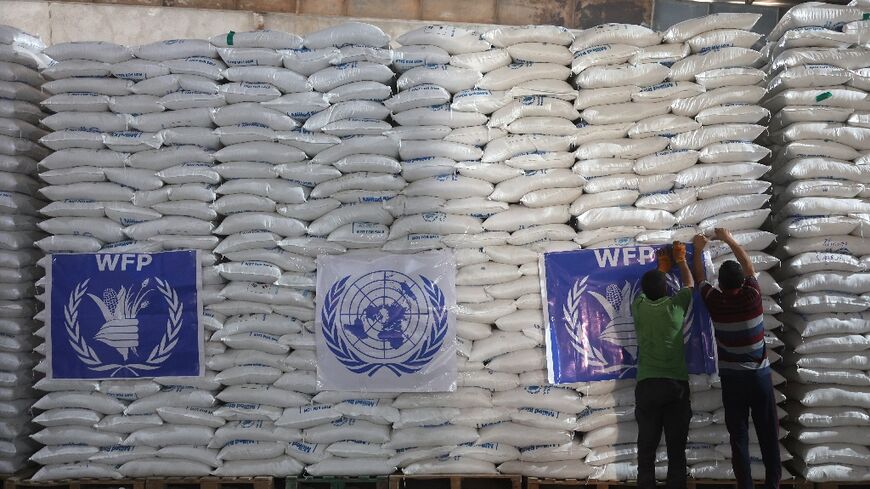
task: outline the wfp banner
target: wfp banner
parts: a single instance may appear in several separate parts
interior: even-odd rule
[[[455,300],[455,265],[451,252],[440,251],[407,255],[401,255],[376,252],[359,252],[333,256],[325,255],[317,257],[316,326],[317,383],[320,390],[395,392],[434,392],[456,390],[456,365],[454,316]]]
[[[203,334],[199,319],[201,304],[198,292],[202,280],[196,251],[175,251],[162,253],[116,254],[95,253],[51,255],[47,276],[47,322],[49,329],[47,348],[49,359],[48,377],[56,379],[134,379],[182,376],[201,376],[203,371]]]
[[[640,246],[636,247],[607,248],[547,253],[541,257],[543,299],[545,307],[546,340],[549,382],[557,384],[628,378],[635,378],[638,348],[630,304],[641,294],[640,281],[643,274],[655,267],[655,252],[663,246]],[[696,289],[684,326],[685,351],[689,373],[715,373],[715,348],[710,317]],[[675,265],[667,277],[670,294],[682,287],[678,269]],[[687,245],[687,260],[691,263],[693,250],[691,245]]]

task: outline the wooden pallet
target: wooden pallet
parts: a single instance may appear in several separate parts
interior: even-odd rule
[[[606,489],[615,488],[621,485],[627,485],[627,483],[621,482],[615,482],[599,481],[580,479],[558,479],[548,478],[526,477],[526,489],[561,489],[584,488]]]
[[[274,489],[274,479],[271,477],[164,477],[160,478],[148,478],[145,482],[145,487],[140,489]]]
[[[394,475],[389,477],[389,489],[521,489],[523,485],[523,476],[515,475],[487,474],[446,474],[444,475]]]
[[[870,489],[870,482],[827,482],[823,483],[816,483],[815,486],[816,489]]]
[[[285,485],[285,489],[387,489],[389,484],[389,476],[338,477],[314,476],[300,476],[298,477],[287,477]]]
[[[3,489],[14,489],[37,488],[52,489],[50,488],[63,489],[146,489],[146,479],[68,479],[45,481],[34,481],[28,478],[16,477],[8,477],[3,482]]]
[[[17,472],[10,474],[0,474],[0,482],[6,483],[4,482],[11,479],[20,480],[26,480],[31,478],[35,474],[37,470],[35,466],[30,465],[22,469]]]
[[[3,489],[274,489],[274,482],[272,477],[181,477],[122,479],[84,479],[68,480],[34,481],[28,478],[18,477],[8,477],[3,482]]]
[[[735,480],[720,480],[698,479],[689,479],[687,485],[687,489],[733,489],[736,485]],[[813,483],[802,480],[792,479],[780,481],[780,486],[784,488],[795,489],[814,489]],[[764,481],[755,481],[756,487],[763,487]]]
[[[604,481],[569,479],[558,479],[527,477],[525,489],[567,489],[578,488],[613,489],[632,488],[636,487],[636,481]],[[717,480],[695,479],[690,478],[687,482],[687,489],[733,489],[736,485],[734,480]],[[781,481],[781,487],[793,489],[814,489],[814,484],[805,481],[795,480]],[[764,481],[756,481],[757,486],[762,485]],[[824,488],[825,489],[840,489],[836,487]],[[858,489],[853,487],[843,489]],[[860,489],[870,489],[869,487]]]

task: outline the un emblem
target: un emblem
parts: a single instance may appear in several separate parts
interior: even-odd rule
[[[416,279],[394,270],[376,270],[351,281],[352,276],[348,275],[333,283],[326,294],[321,312],[322,330],[326,345],[343,366],[352,372],[372,376],[383,368],[399,376],[416,372],[426,366],[440,350],[448,329],[448,313],[443,292],[433,281],[419,274]]]

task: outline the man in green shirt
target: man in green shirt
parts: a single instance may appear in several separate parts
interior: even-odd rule
[[[683,335],[684,320],[692,299],[693,278],[686,261],[685,244],[675,241],[672,248],[659,250],[657,269],[645,273],[641,280],[642,293],[633,303],[631,308],[638,342],[638,351],[635,417],[638,424],[638,472],[637,489],[650,489],[655,487],[655,460],[657,450],[664,430],[668,458],[667,489],[685,489],[687,476],[685,451],[690,420],[692,416]],[[667,294],[666,274],[670,271],[673,261],[679,268],[684,287],[673,296]]]

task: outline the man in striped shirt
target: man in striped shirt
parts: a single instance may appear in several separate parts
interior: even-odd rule
[[[749,439],[749,417],[751,413],[765,468],[765,489],[778,489],[781,476],[781,466],[778,436],[778,416],[764,338],[762,295],[750,257],[725,228],[715,228],[715,237],[730,247],[737,261],[727,260],[721,266],[718,274],[719,290],[705,280],[705,269],[702,252],[709,240],[703,235],[696,235],[693,241],[695,247],[693,270],[696,283],[701,283],[701,295],[710,313],[715,332],[726,425],[729,432],[732,455],[732,465],[739,489],[750,489],[754,487],[750,466]]]

